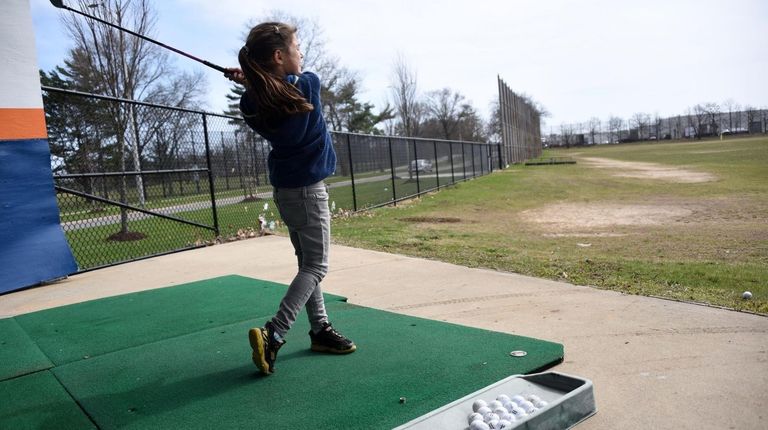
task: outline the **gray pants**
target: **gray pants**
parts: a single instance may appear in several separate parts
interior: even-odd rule
[[[276,332],[282,336],[290,330],[301,308],[305,305],[312,330],[317,332],[328,320],[320,285],[328,270],[328,259],[330,239],[330,214],[328,206],[328,188],[322,181],[305,187],[297,188],[275,188],[273,196],[281,216],[288,229],[298,262],[298,272],[281,302],[277,314],[272,320]]]

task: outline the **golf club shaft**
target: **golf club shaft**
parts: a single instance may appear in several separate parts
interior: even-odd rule
[[[155,40],[143,35],[117,25],[102,19],[85,13],[79,10],[75,9],[63,4],[63,2],[51,0],[51,2],[55,7],[68,10],[99,22],[130,34],[137,37],[165,48],[198,62],[225,74],[230,72],[225,68],[207,61],[199,58],[175,48]]]

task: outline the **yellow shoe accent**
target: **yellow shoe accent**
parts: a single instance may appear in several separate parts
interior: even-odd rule
[[[262,334],[262,329],[258,328],[249,329],[249,341],[253,350],[252,357],[254,363],[262,373],[267,375],[272,373],[266,360],[266,346],[264,342],[264,337]]]

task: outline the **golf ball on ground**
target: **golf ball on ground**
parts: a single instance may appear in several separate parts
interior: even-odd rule
[[[488,405],[487,404],[484,400],[480,399],[478,399],[474,401],[472,408],[474,412],[478,412],[478,408],[479,409]]]
[[[746,291],[742,294],[742,298],[745,299],[751,299],[752,297],[752,293],[750,291]]]

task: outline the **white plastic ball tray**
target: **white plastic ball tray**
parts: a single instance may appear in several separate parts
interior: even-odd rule
[[[522,393],[535,394],[548,403],[548,405],[523,419],[512,423],[512,429],[539,430],[554,430],[569,429],[595,414],[597,410],[594,398],[593,385],[591,381],[583,378],[555,372],[546,372],[529,375],[514,375],[499,381],[400,426],[393,430],[424,430],[428,429],[457,430],[468,430],[467,416],[472,413],[472,403],[479,398],[490,402],[501,394],[513,395]]]

